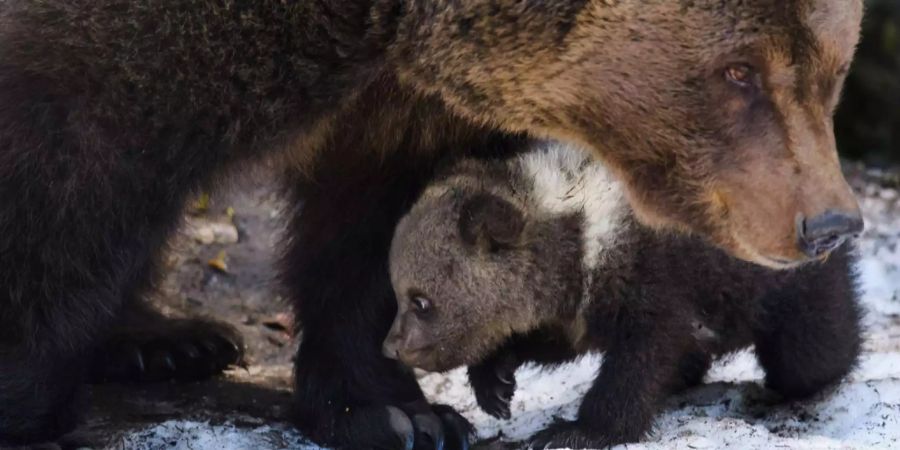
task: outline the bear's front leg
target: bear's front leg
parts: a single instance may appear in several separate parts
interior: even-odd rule
[[[367,177],[361,178],[343,168],[330,182],[324,177],[297,191],[302,207],[293,218],[289,229],[291,245],[285,256],[284,280],[295,302],[302,329],[302,340],[295,363],[295,389],[294,422],[305,435],[320,445],[357,449],[439,449],[454,450],[468,448],[471,432],[470,424],[451,408],[428,404],[411,370],[382,355],[381,346],[396,313],[396,303],[388,272],[388,252],[395,225],[418,188],[414,181],[423,176],[410,169],[409,176]]]
[[[53,440],[74,428],[80,415],[79,389],[86,376],[86,365],[97,345],[116,321],[124,300],[141,296],[151,286],[158,256],[180,215],[182,202],[209,161],[218,157],[190,132],[161,132],[147,136],[134,130],[124,116],[119,123],[97,122],[90,93],[69,94],[62,86],[28,70],[7,65],[0,69],[0,295],[0,448]]]
[[[55,440],[75,427],[82,415],[83,406],[81,391],[81,384],[84,378],[84,362],[77,353],[67,355],[60,351],[54,351],[42,356],[21,353],[17,355],[9,353],[0,358],[0,420],[0,447],[25,445]]]

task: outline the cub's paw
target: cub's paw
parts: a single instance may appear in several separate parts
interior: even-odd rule
[[[184,381],[194,381],[206,379],[218,374],[230,366],[242,364],[244,351],[243,342],[237,330],[227,324],[199,319],[170,320],[164,324],[146,328],[124,329],[116,332],[98,348],[91,362],[90,381],[95,383],[108,382],[153,382],[173,380]]]
[[[491,416],[502,419],[509,419],[511,415],[510,406],[516,387],[515,371],[518,365],[513,355],[506,354],[488,360],[480,364],[469,367],[468,372],[469,381],[472,386],[479,407]]]
[[[525,448],[541,450],[544,449],[567,448],[576,449],[605,449],[623,442],[616,442],[608,437],[595,433],[588,433],[585,427],[580,426],[578,422],[559,422],[552,425],[530,438]]]

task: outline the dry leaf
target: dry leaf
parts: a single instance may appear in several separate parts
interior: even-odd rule
[[[227,273],[228,269],[226,261],[226,252],[223,250],[216,255],[216,257],[207,261],[208,266],[219,271]]]
[[[193,208],[196,212],[201,213],[205,212],[209,209],[210,201],[210,197],[208,193],[202,193],[195,203],[194,202]]]

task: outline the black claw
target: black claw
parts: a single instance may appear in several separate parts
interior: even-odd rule
[[[608,433],[603,433],[593,429],[588,433],[580,428],[576,422],[561,421],[550,426],[531,438],[528,445],[528,449],[541,449],[562,447],[583,448],[608,448],[625,440],[610,440]]]
[[[439,418],[434,413],[426,413],[422,414],[417,414],[412,417],[413,423],[419,435],[427,436],[433,445],[434,450],[444,450],[445,442],[444,432],[442,424]],[[417,441],[419,440],[417,435]]]
[[[199,358],[201,353],[199,349],[193,344],[189,342],[183,342],[177,345],[177,350],[189,359],[193,360]]]
[[[131,357],[127,359],[132,362],[134,368],[138,374],[143,373],[147,370],[146,365],[145,359],[143,353],[140,348],[135,345],[131,345],[126,347],[125,351],[129,353]]]
[[[514,390],[504,386],[497,386],[489,399],[485,399],[483,409],[491,416],[502,419],[509,419],[511,415],[510,403],[513,396]]]
[[[209,354],[215,355],[219,353],[219,348],[215,340],[207,338],[200,341],[200,346]]]
[[[152,356],[153,365],[159,370],[159,375],[163,376],[166,375],[175,373],[177,371],[177,367],[175,364],[175,358],[173,358],[171,353],[164,350]]]
[[[244,347],[237,332],[224,325],[200,320],[185,320],[155,329],[124,329],[102,346],[92,358],[90,370],[90,382],[152,382],[172,380],[189,381],[201,380],[216,375],[232,364],[241,364]]]
[[[550,434],[550,430],[545,430],[539,433],[535,436],[530,439],[527,447],[529,449],[543,449],[547,448],[551,446],[554,438]]]
[[[446,433],[447,447],[452,450],[469,450],[471,437],[474,435],[474,430],[470,423],[460,415],[451,407],[443,405],[436,405],[434,409],[444,426]]]
[[[396,406],[368,407],[355,408],[339,422],[339,428],[327,433],[332,436],[337,436],[341,439],[329,443],[336,447],[349,449],[408,450],[469,450],[473,429],[466,419],[460,415],[451,407],[443,405],[430,405],[423,399]],[[328,439],[327,435],[325,439],[317,438],[324,442]]]
[[[503,410],[506,403],[504,399],[498,394],[495,397],[495,402],[491,403],[494,410],[498,412]]]
[[[488,359],[480,364],[469,368],[469,379],[475,393],[476,400],[480,408],[491,416],[502,419],[509,419],[511,415],[510,403],[516,389],[515,371],[518,361],[515,355],[509,352],[505,352]]]
[[[172,354],[168,352],[164,352],[162,360],[165,369],[170,372],[176,372],[177,368],[175,361]]]
[[[111,353],[102,355],[97,360],[100,367],[95,370],[95,378],[101,380],[115,380],[127,378],[136,378],[141,376],[146,370],[145,360],[143,355],[138,346],[131,344],[123,344],[118,348],[112,349]]]
[[[155,346],[148,350],[150,355],[147,359],[147,369],[142,377],[148,381],[161,381],[167,379],[178,371],[174,359],[171,353],[164,348]]]
[[[220,354],[219,363],[222,366],[226,366],[234,364],[240,364],[242,359],[242,352],[239,346],[233,342],[220,336],[219,339],[221,340],[220,347],[223,350]]]
[[[386,406],[390,427],[396,434],[401,443],[404,450],[413,450],[415,443],[415,429],[413,423],[405,413],[397,407]]]

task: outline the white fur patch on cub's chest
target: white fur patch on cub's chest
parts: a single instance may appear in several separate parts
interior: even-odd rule
[[[531,202],[538,211],[555,215],[570,214],[582,214],[584,219],[583,230],[583,263],[589,274],[602,262],[604,252],[616,244],[617,238],[623,234],[628,210],[622,186],[604,165],[592,159],[587,150],[563,143],[538,143],[535,150],[520,156],[517,161],[531,188]]]

